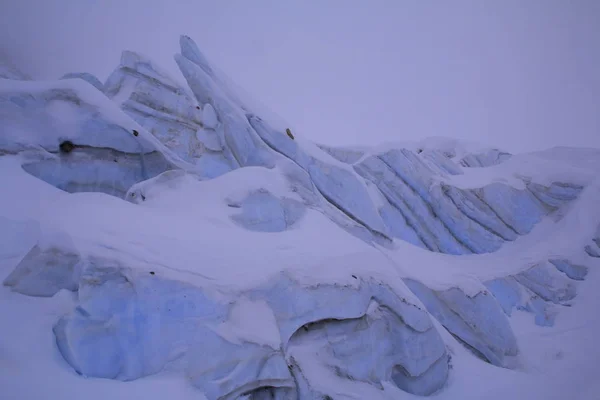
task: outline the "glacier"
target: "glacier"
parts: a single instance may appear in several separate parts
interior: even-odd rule
[[[183,379],[196,399],[298,399],[458,397],[482,395],[464,380],[475,370],[509,385],[528,373],[533,345],[526,332],[551,336],[590,300],[600,256],[600,180],[600,151],[557,149],[531,154],[509,154],[503,150],[441,138],[369,147],[336,147],[313,143],[293,128],[294,138],[286,134],[287,127],[240,94],[187,36],[182,36],[175,59],[184,81],[172,78],[153,61],[133,51],[124,51],[119,64],[104,84],[89,73],[70,73],[55,81],[36,82],[12,68],[0,66],[0,214],[2,298],[15,302],[31,298],[60,308],[45,319],[43,331],[56,346],[47,348],[72,374],[60,379],[103,380],[132,384],[167,374]],[[11,355],[9,342],[0,339],[0,366]],[[540,385],[533,385],[523,393],[543,393]]]

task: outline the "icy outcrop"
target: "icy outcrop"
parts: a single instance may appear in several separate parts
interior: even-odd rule
[[[439,243],[447,249],[465,248],[467,252],[483,253],[492,251],[500,247],[502,239],[484,228],[478,223],[463,215],[454,203],[442,192],[444,187],[440,185],[432,185],[435,178],[434,172],[412,152],[405,150],[393,150],[378,157],[394,174],[396,178],[404,187],[404,192],[411,192],[413,200],[409,202],[414,208],[416,216],[430,215],[422,220],[430,225],[430,231],[435,232],[439,235]],[[454,254],[462,254],[457,250]]]
[[[60,319],[54,329],[59,349],[65,358],[76,371],[87,376],[126,380],[134,379],[160,371],[166,363],[176,359],[183,346],[210,334],[206,328],[201,333],[200,322],[214,320],[226,315],[226,307],[209,299],[200,291],[189,285],[161,279],[150,272],[133,272],[110,260],[92,259],[85,264],[79,284],[79,304],[73,313]]]
[[[478,190],[474,190],[474,194],[479,197],[506,226],[520,235],[528,234],[544,215],[548,214],[548,209],[539,201],[531,191],[527,190],[522,190],[499,183],[492,183]]]
[[[567,260],[559,260],[553,259],[546,262],[540,263],[516,275],[502,278],[498,278],[485,282],[487,289],[492,293],[508,316],[512,315],[512,309],[522,310],[535,314],[535,324],[542,326],[553,326],[558,310],[557,305],[569,305],[568,301],[573,299],[576,294],[575,284],[570,280],[583,280],[587,274],[587,267],[576,265]]]
[[[567,301],[575,298],[576,290],[574,284],[552,264],[548,262],[539,264],[523,272],[516,275],[515,278],[518,282],[536,294],[543,299],[558,304],[563,304]]]
[[[455,175],[462,174],[462,167],[468,168],[487,167],[497,165],[507,160],[512,156],[510,153],[496,149],[486,149],[479,145],[472,144],[466,147],[457,141],[444,138],[431,138],[431,140],[425,140],[419,143],[412,145],[400,143],[396,145],[392,144],[391,147],[404,147],[417,154],[427,162],[431,162],[431,165],[447,173]],[[336,147],[324,145],[317,145],[323,150],[341,162],[350,164],[354,164],[369,154],[380,153],[387,151],[384,150],[355,147]]]
[[[585,268],[573,264],[566,260],[552,260],[552,262],[543,262],[515,275],[494,279],[484,282],[485,288],[474,295],[468,295],[458,288],[439,291],[432,290],[416,280],[404,279],[407,285],[425,305],[427,309],[445,328],[482,359],[499,366],[511,367],[513,357],[518,355],[517,342],[507,317],[512,315],[514,309],[526,311],[534,314],[536,324],[542,326],[553,326],[559,306],[568,304],[576,296],[576,288],[572,279],[583,279]]]
[[[106,83],[105,93],[114,101],[131,117],[156,137],[168,148],[185,161],[196,165],[196,172],[207,178],[213,178],[231,170],[232,165],[223,147],[220,136],[218,122],[209,105],[196,102],[185,90],[148,60],[136,53],[128,51],[122,53],[120,66],[111,74]]]
[[[195,171],[203,177],[213,178],[232,170],[232,164],[224,150],[218,124],[209,106],[197,103],[185,90],[148,60],[136,53],[125,51],[121,58],[121,65],[111,74],[106,83],[106,94],[121,106],[124,111],[156,137],[168,148],[185,161],[196,165]]]
[[[432,318],[479,358],[498,366],[511,367],[520,353],[509,319],[516,309],[532,313],[538,325],[551,326],[561,307],[573,304],[577,282],[586,278],[588,270],[565,244],[553,252],[537,248],[509,260],[515,265],[498,266],[508,241],[517,249],[544,236],[532,231],[544,219],[542,229],[568,227],[571,206],[594,197],[580,167],[561,173],[547,172],[551,162],[439,141],[361,149],[318,146],[304,140],[300,132],[294,139],[239,97],[187,36],[181,38],[177,62],[192,93],[144,57],[125,51],[121,63],[102,88],[85,73],[48,83],[0,81],[0,163],[11,177],[2,179],[9,193],[45,193],[40,186],[59,194],[47,203],[72,202],[77,221],[70,220],[71,209],[58,216],[37,210],[22,215],[72,232],[82,248],[38,245],[29,251],[3,283],[14,291],[33,296],[53,296],[62,290],[77,291],[77,306],[53,326],[61,355],[81,375],[130,381],[168,369],[178,371],[210,399],[274,398],[279,399],[336,398],[336,390],[319,385],[315,374],[329,374],[338,380],[379,394],[392,389],[427,396],[443,388],[451,372],[446,345],[458,349]],[[22,170],[68,192],[102,192],[126,199],[133,205],[106,196],[66,195],[24,174]],[[590,256],[600,256],[600,230],[585,249]],[[104,214],[93,217],[95,200]],[[543,263],[521,265],[540,256]],[[365,250],[365,260],[351,252]]]
[[[124,115],[113,115],[115,105],[88,84],[78,80],[65,80],[47,83],[10,81],[6,80],[0,83],[0,115],[3,122],[0,126],[0,148],[6,152],[15,153],[36,148],[40,148],[51,153],[60,152],[60,144],[65,141],[70,141],[75,146],[112,149],[123,153],[140,154],[150,153],[155,150],[154,145],[144,138],[134,136],[133,131],[137,125]]]
[[[599,226],[596,231],[594,236],[590,244],[585,246],[585,250],[588,255],[592,257],[600,258],[600,226]]]
[[[61,153],[42,158],[38,160],[24,164],[23,169],[33,175],[60,189],[71,193],[78,192],[101,192],[122,198],[130,187],[135,183],[157,175],[173,167],[169,164],[160,153],[152,153],[144,156],[125,154],[118,152],[104,149],[98,150],[85,148],[66,155]]]
[[[109,131],[119,130],[123,125],[107,123],[100,114],[91,116],[74,130],[107,131],[105,144],[96,143],[99,135],[87,135],[70,139],[76,146],[72,154],[58,153],[57,158],[43,156],[39,161],[24,167],[27,171],[62,189],[69,191],[100,191],[122,197],[132,185],[177,166],[195,174],[201,179],[215,178],[240,167],[259,166],[270,168],[291,161],[300,171],[293,172],[289,184],[300,189],[305,205],[318,209],[347,231],[369,243],[376,243],[389,247],[394,237],[433,251],[452,254],[486,253],[496,251],[506,242],[528,233],[545,216],[575,199],[583,187],[575,184],[557,182],[542,184],[525,177],[520,179],[525,188],[497,182],[471,188],[462,188],[451,179],[465,175],[462,160],[470,156],[469,166],[491,166],[501,159],[502,152],[437,138],[413,145],[368,149],[337,148],[313,145],[299,138],[292,140],[282,130],[274,128],[240,100],[224,79],[208,62],[191,39],[184,36],[180,40],[181,52],[175,58],[194,96],[143,56],[127,51],[122,54],[121,64],[103,85],[106,95],[162,144],[139,147],[142,138],[125,135],[131,142],[116,149],[129,154],[119,154],[98,147],[114,148],[117,140]],[[36,115],[18,123],[18,130],[41,131],[58,124],[57,131],[68,131],[56,118]],[[36,104],[11,96],[5,107],[7,114],[39,107],[43,103],[55,103],[51,97]],[[81,113],[73,105],[50,108],[54,115],[79,113],[82,120],[88,111],[85,104]],[[22,151],[28,146],[11,149],[19,141],[8,132],[3,151]],[[36,138],[29,146],[45,145],[43,138]],[[160,146],[170,150],[169,162],[162,162],[165,151]],[[280,217],[270,216],[279,220],[277,227],[257,229],[281,229],[283,223]],[[274,199],[265,196],[264,201],[274,204]],[[55,151],[60,141],[54,138]],[[41,121],[35,126],[30,126],[34,120]],[[96,149],[86,149],[81,145],[88,145]],[[76,92],[72,101],[78,102]],[[87,157],[89,165],[82,166]]]
[[[444,385],[448,375],[448,358],[443,343],[435,338],[437,332],[433,329],[423,332],[416,331],[409,327],[390,309],[373,304],[371,311],[361,318],[342,320],[326,320],[313,323],[296,332],[290,341],[291,355],[303,347],[309,347],[318,351],[322,354],[321,360],[338,374],[352,379],[376,384],[384,380],[389,376],[398,387],[407,392],[419,395],[429,395],[438,390]],[[300,362],[299,369],[304,366]]]
[[[577,184],[555,182],[548,184],[535,183],[523,176],[521,185],[514,186],[505,183],[495,182],[472,188],[461,188],[454,185],[451,177],[464,175],[463,167],[490,167],[510,159],[509,154],[496,149],[481,149],[474,145],[463,148],[457,141],[436,139],[414,145],[387,146],[380,149],[358,150],[321,146],[321,148],[340,161],[353,165],[354,170],[365,179],[374,183],[385,198],[377,207],[391,235],[430,250],[453,254],[484,253],[497,251],[505,241],[512,241],[521,235],[528,234],[545,215],[558,209],[577,198],[583,187]],[[286,156],[296,155],[299,151],[289,148]],[[278,137],[272,134],[270,139]]]
[[[366,150],[362,149],[334,147],[323,145],[318,145],[319,148],[327,153],[339,161],[344,163],[353,164],[360,160],[365,154]]]
[[[179,167],[158,146],[139,134],[137,124],[121,115],[113,115],[108,111],[115,106],[100,93],[87,84],[77,80],[65,80],[43,86],[34,82],[6,82],[0,86],[0,118],[4,121],[0,128],[0,151],[11,154],[29,150],[30,156],[22,163],[25,170],[52,185],[69,192],[88,191],[98,191],[122,197],[133,183],[150,178],[169,169]]]
[[[534,314],[536,324],[542,326],[553,326],[559,306],[568,304],[577,295],[574,280],[583,280],[588,272],[585,267],[573,264],[567,260],[553,260],[540,263],[512,276],[497,278],[484,282],[485,287],[474,295],[468,295],[457,287],[442,291],[431,290],[421,283],[412,279],[405,279],[405,283],[419,298],[434,317],[454,336],[481,358],[495,365],[509,367],[513,365],[512,358],[518,355],[517,341],[507,318],[511,316],[514,309],[526,311]]]
[[[284,134],[275,131],[266,124],[259,118],[250,115],[249,121],[255,131],[272,149],[293,161],[301,168],[306,171],[319,194],[329,203],[344,213],[348,217],[363,226],[376,235],[387,237],[388,233],[383,221],[374,206],[373,201],[364,182],[349,170],[333,163],[328,163],[308,152]]]
[[[89,83],[97,89],[102,92],[104,92],[104,84],[95,76],[89,73],[83,72],[85,73],[68,73],[64,75],[61,79],[81,79]]]
[[[239,101],[228,91],[223,87],[218,85],[219,81],[201,53],[195,44],[189,38],[182,36],[180,40],[181,54],[176,54],[175,59],[197,101],[201,104],[209,104],[215,112],[220,124],[219,134],[230,155],[233,159],[234,166],[259,166],[274,167],[273,156],[264,143],[258,138],[245,117],[245,110],[240,106]]]
[[[414,243],[414,234],[430,250],[453,254],[478,253],[492,252],[500,248],[504,242],[514,240],[520,235],[528,234],[543,216],[575,199],[583,188],[577,185],[553,184],[549,187],[531,183],[524,189],[517,189],[505,184],[493,183],[477,189],[460,189],[449,184],[438,182],[441,171],[436,171],[413,152],[403,149],[365,158],[354,166],[357,173],[376,184],[386,198],[390,206],[403,216],[406,223],[414,232],[409,234],[404,228],[396,237]],[[392,220],[385,220],[391,232],[397,232]]]
[[[445,175],[459,175],[463,174],[462,169],[448,157],[448,155],[438,150],[426,149],[419,153],[422,162],[423,162],[433,171],[440,174]]]
[[[488,293],[484,291],[474,296],[469,296],[459,289],[455,288],[439,292],[434,291],[417,281],[406,278],[405,283],[419,298],[424,304],[429,312],[451,333],[481,358],[497,366],[510,366],[510,356],[516,356],[518,352],[517,342],[508,320],[497,301]]]
[[[563,259],[550,259],[549,262],[555,266],[559,271],[564,273],[568,278],[575,280],[584,280],[588,273],[588,268],[582,265],[574,264],[567,260]]]
[[[371,156],[355,166],[356,172],[376,185],[389,203],[404,217],[407,225],[411,227],[422,242],[431,250],[454,254],[466,254],[468,250],[454,238],[445,226],[436,218],[431,209],[418,193],[414,190],[402,179],[398,176],[395,170],[380,157]],[[405,240],[408,235],[400,238]],[[393,221],[387,221],[388,224]]]
[[[484,145],[473,142],[460,141],[455,139],[440,137],[431,137],[423,140],[416,144],[415,148],[417,153],[423,152],[425,154],[429,152],[435,153],[444,157],[448,163],[458,166],[469,168],[477,168],[490,167],[500,164],[509,159],[512,155],[505,151],[495,148],[490,148]]]
[[[499,164],[505,161],[511,157],[511,154],[497,149],[491,149],[487,151],[482,153],[476,153],[468,154],[461,158],[459,162],[462,166],[471,168],[476,167],[488,167]]]
[[[552,210],[557,209],[577,198],[583,187],[579,185],[564,183],[553,183],[549,186],[545,186],[537,183],[528,183],[527,187],[542,204]]]
[[[442,387],[448,376],[448,357],[445,346],[426,312],[413,303],[408,289],[403,297],[381,282],[359,280],[356,287],[333,285],[305,285],[284,276],[268,284],[229,298],[208,289],[169,279],[154,271],[133,270],[108,259],[90,258],[83,261],[79,283],[79,303],[72,313],[60,319],[54,327],[58,348],[69,364],[82,375],[112,379],[131,380],[158,372],[170,363],[170,368],[180,369],[209,399],[240,398],[246,394],[272,393],[273,398],[300,399],[292,360],[299,347],[308,344],[315,349],[322,346],[324,357],[318,361],[329,369],[375,386],[390,378],[403,390],[420,395],[430,394]],[[299,363],[298,368],[310,368]]]
[[[50,297],[54,295],[62,289],[73,291],[77,291],[80,277],[80,256],[76,253],[56,247],[47,248],[47,249],[34,246],[20,262],[12,273],[4,280],[3,284],[12,288],[12,290],[26,295],[40,297]]]
[[[535,315],[535,324],[542,326],[553,326],[557,311],[554,306],[546,302],[530,290],[523,286],[513,277],[508,277],[504,278],[498,278],[485,283],[488,290],[492,293],[499,303],[507,316],[511,316],[514,309],[527,311]]]

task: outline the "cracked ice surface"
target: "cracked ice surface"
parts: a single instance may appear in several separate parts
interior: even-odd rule
[[[188,92],[155,66],[152,62],[133,52],[124,52],[121,59],[121,64],[108,79],[106,85],[106,92],[109,97],[119,104],[122,110],[156,137],[168,148],[184,160],[196,165],[195,171],[206,178],[212,178],[232,170],[232,165],[227,153],[223,152],[221,127],[219,127],[216,115],[210,104],[199,104]]]
[[[440,389],[449,371],[445,346],[426,312],[414,303],[414,299],[406,288],[393,288],[374,280],[355,280],[352,285],[324,284],[312,285],[284,276],[235,295],[170,279],[164,272],[135,269],[112,260],[91,256],[80,264],[82,270],[76,282],[79,300],[74,310],[56,323],[54,331],[60,352],[76,371],[85,376],[124,380],[136,379],[159,371],[172,362],[210,399],[235,398],[244,393],[267,387],[276,388],[292,398],[296,395],[295,378],[288,368],[287,358],[292,356],[299,343],[310,341],[312,346],[323,346],[330,355],[321,361],[330,368],[346,370],[349,375],[368,384],[376,384],[394,374],[399,387],[412,393],[428,394]],[[51,279],[44,274],[10,277],[5,284],[29,284],[28,295],[48,295],[46,282],[72,282],[72,263],[55,263],[51,266],[58,270]],[[307,339],[303,332],[319,332],[323,326],[330,341],[323,343],[319,338]],[[35,252],[43,257],[56,257],[56,249],[50,248],[40,251],[37,247]],[[65,254],[63,261],[73,256]],[[371,355],[366,357],[356,349]]]

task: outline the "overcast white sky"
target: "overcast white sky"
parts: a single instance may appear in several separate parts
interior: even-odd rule
[[[289,122],[296,132],[318,142],[332,144],[374,144],[386,141],[409,140],[432,136],[446,136],[474,140],[518,151],[564,145],[600,147],[600,0],[483,0],[461,1],[373,0],[186,0],[170,1],[148,0],[6,0],[0,2],[0,46],[22,70],[37,78],[55,78],[72,71],[92,72],[103,81],[118,64],[121,50],[127,49],[142,52],[179,77],[172,55],[178,51],[179,33],[190,35],[209,59],[250,94]]]

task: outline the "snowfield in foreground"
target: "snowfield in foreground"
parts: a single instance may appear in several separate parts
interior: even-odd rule
[[[294,130],[294,138],[286,134],[286,125],[237,91],[187,37],[180,38],[181,53],[174,56],[188,85],[182,85],[140,54],[124,51],[121,64],[104,84],[88,73],[74,73],[52,82],[32,82],[12,68],[0,74],[0,108],[0,330],[0,397],[8,399],[127,399],[131,397],[189,399],[408,399],[428,396],[441,399],[596,399],[600,395],[599,374],[600,296],[600,150],[557,148],[535,153],[512,155],[497,149],[439,138],[367,148],[337,148],[310,143]]]

